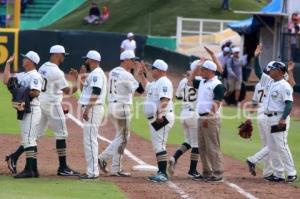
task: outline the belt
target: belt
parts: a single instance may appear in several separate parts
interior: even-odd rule
[[[268,117],[276,116],[280,114],[279,112],[275,112],[271,113],[264,113],[264,115],[266,115]]]
[[[209,113],[204,113],[200,114],[199,112],[199,116],[201,116],[201,117],[209,115]]]

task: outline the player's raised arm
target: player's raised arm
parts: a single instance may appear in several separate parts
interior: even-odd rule
[[[212,60],[217,66],[217,70],[221,75],[224,71],[224,70],[219,60],[213,51],[206,46],[204,46],[205,49],[210,56]]]
[[[262,45],[260,44],[258,44],[254,54],[255,55],[254,62],[254,68],[256,76],[257,76],[260,80],[263,73],[262,69],[259,62],[259,57],[262,51]]]
[[[4,71],[4,75],[3,82],[6,86],[7,84],[11,74],[11,69],[10,71],[11,64],[14,60],[15,56],[13,54],[6,62],[5,68]]]

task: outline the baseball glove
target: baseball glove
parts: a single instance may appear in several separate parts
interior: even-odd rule
[[[243,139],[247,139],[251,138],[253,129],[252,121],[249,119],[244,122],[242,123],[241,124],[238,128],[239,128],[239,133],[240,137],[245,138]]]
[[[11,92],[12,92],[12,90],[19,87],[18,81],[16,77],[13,77],[9,78],[7,85],[8,90]]]

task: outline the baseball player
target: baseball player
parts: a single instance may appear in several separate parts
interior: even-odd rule
[[[167,168],[168,157],[167,154],[166,145],[168,137],[169,132],[173,126],[174,122],[173,103],[172,101],[173,97],[173,87],[172,82],[168,79],[167,74],[168,67],[167,63],[162,60],[156,59],[152,65],[151,71],[154,81],[149,83],[146,77],[141,73],[139,73],[142,80],[143,87],[144,87],[147,94],[145,101],[144,107],[144,111],[148,121],[151,134],[151,139],[153,147],[154,153],[155,151],[158,166],[158,170],[157,174],[148,178],[150,180],[154,182],[164,182],[168,181]]]
[[[280,62],[275,62],[272,66],[269,75],[273,80],[270,84],[266,89],[267,93],[266,97],[263,103],[264,109],[264,113],[267,117],[266,121],[266,125],[268,129],[267,140],[267,145],[270,152],[270,156],[271,160],[276,159],[278,154],[281,161],[278,161],[276,165],[274,163],[274,172],[272,177],[268,178],[269,181],[276,182],[286,181],[286,182],[290,183],[294,182],[297,178],[296,172],[293,159],[287,141],[288,131],[290,124],[290,120],[289,115],[292,109],[293,105],[293,90],[290,84],[284,79],[284,75],[288,72],[286,65]],[[284,177],[284,170],[287,175],[286,180]]]
[[[191,63],[190,67],[191,71],[187,71],[187,76],[181,80],[177,89],[176,94],[177,99],[182,100],[182,108],[180,116],[181,123],[184,130],[185,141],[182,144],[179,149],[177,149],[173,156],[169,159],[169,163],[168,172],[171,176],[174,174],[176,164],[178,159],[186,152],[191,148],[190,163],[190,168],[187,174],[192,177],[200,175],[198,174],[197,167],[198,160],[199,158],[197,129],[198,123],[197,124],[198,116],[195,109],[196,109],[197,90],[191,86],[188,85],[188,78],[192,70],[200,64],[200,60],[196,60]]]
[[[65,52],[65,48],[60,45],[55,45],[50,48],[50,61],[45,63],[40,67],[39,72],[42,76],[44,82],[41,95],[40,96],[42,115],[41,119],[38,126],[38,137],[44,136],[43,135],[48,126],[51,130],[55,132],[56,140],[56,148],[58,155],[59,163],[59,167],[57,171],[57,175],[62,176],[77,176],[80,174],[72,169],[67,165],[66,154],[67,156],[66,147],[66,141],[68,134],[67,130],[65,116],[61,104],[63,97],[63,93],[68,95],[76,92],[77,88],[77,80],[78,74],[76,70],[72,69],[69,73],[73,82],[71,87],[69,85],[65,78],[63,71],[58,67],[63,63],[65,56],[69,54]]]
[[[253,94],[252,102],[254,107],[257,108],[257,122],[260,138],[263,146],[264,147],[255,154],[254,155],[247,158],[246,162],[248,166],[250,174],[251,173],[254,177],[256,174],[255,168],[255,164],[256,164],[262,161],[264,162],[263,175],[266,178],[274,173],[273,172],[272,163],[269,157],[269,150],[267,146],[267,136],[268,130],[266,127],[266,120],[267,118],[264,113],[263,102],[266,96],[265,93],[265,87],[263,87],[261,82],[258,82],[255,87],[254,96]]]
[[[191,71],[187,71],[187,77],[180,81],[179,85],[176,92],[176,98],[183,100],[182,110],[180,115],[181,123],[184,129],[185,141],[175,153],[169,160],[169,164],[168,171],[170,175],[174,175],[175,167],[177,161],[180,157],[182,155],[191,148],[190,164],[190,168],[188,174],[191,177],[197,177],[201,174],[196,170],[199,157],[198,142],[198,115],[196,111],[196,107],[197,91],[194,87],[188,84],[188,79],[190,76],[191,72],[201,65],[201,60],[196,60],[191,63],[190,68]],[[211,57],[214,62],[215,62],[217,66],[217,70],[221,75],[224,69],[222,64],[219,59],[214,52],[209,49],[210,48],[205,47],[205,49]],[[197,80],[202,80],[202,76],[197,76]],[[197,75],[201,75],[201,70],[200,73]]]
[[[192,179],[201,181],[204,180],[208,182],[223,182],[223,165],[222,154],[220,148],[220,144],[219,135],[221,126],[220,121],[220,108],[224,97],[225,89],[224,85],[221,82],[216,75],[217,69],[217,64],[210,60],[206,60],[201,66],[201,73],[203,80],[195,80],[195,76],[198,70],[197,67],[193,70],[190,78],[189,79],[189,84],[194,86],[194,88],[198,88],[197,103],[197,113],[199,114],[198,125],[198,138],[199,152],[203,166],[203,175],[198,175]]]
[[[107,162],[110,157],[112,157],[112,164],[110,174],[112,176],[128,177],[132,175],[131,174],[122,170],[122,158],[127,144],[129,140],[130,132],[129,133],[131,115],[131,111],[132,99],[133,95],[137,90],[139,88],[139,84],[134,77],[130,72],[135,66],[136,57],[133,51],[129,50],[122,52],[120,56],[121,64],[119,67],[117,67],[110,71],[108,79],[108,112],[112,122],[116,130],[116,134],[114,139],[110,145],[99,155],[99,164],[100,168],[104,173],[108,173],[107,167]]]
[[[82,92],[79,100],[79,104],[81,105],[83,113],[84,124],[83,131],[83,141],[86,161],[87,163],[87,170],[86,174],[80,175],[81,179],[96,179],[99,177],[98,158],[98,129],[103,119],[104,115],[104,109],[103,105],[105,104],[106,90],[107,79],[103,71],[100,67],[101,56],[96,50],[90,50],[84,58],[85,60],[85,67],[88,74],[82,86]]]
[[[275,158],[274,155],[271,161],[269,154],[269,149],[267,145],[267,138],[268,130],[265,124],[267,118],[264,113],[263,101],[266,97],[269,85],[274,81],[269,75],[270,70],[274,63],[276,63],[275,61],[271,61],[265,68],[263,72],[261,71],[261,67],[259,63],[259,56],[262,51],[262,46],[260,43],[255,50],[255,72],[257,76],[260,80],[256,86],[253,98],[253,103],[258,106],[257,117],[258,115],[258,127],[260,134],[261,141],[264,147],[252,156],[247,158],[246,162],[248,166],[250,173],[255,176],[256,174],[255,168],[257,163],[264,161],[264,166],[263,173],[264,179],[268,180],[269,178],[273,178],[273,173],[277,168],[272,165],[277,165],[280,160],[279,157]],[[294,62],[289,62],[288,67],[288,73],[284,75],[286,80],[287,79],[291,86],[295,86],[295,81],[293,75]]]
[[[22,93],[16,93],[16,95],[28,95],[29,101],[29,111],[24,110],[24,106],[28,105],[18,104],[17,107],[18,113],[23,112],[22,118],[19,118],[20,120],[22,143],[21,145],[15,153],[13,153],[6,157],[6,160],[8,164],[8,168],[13,172],[11,173],[17,173],[16,166],[16,161],[19,156],[20,151],[24,151],[26,155],[26,162],[24,170],[13,177],[18,178],[26,178],[39,177],[39,174],[37,166],[37,145],[36,141],[37,135],[37,125],[40,121],[41,115],[40,103],[38,99],[42,86],[42,80],[41,75],[37,72],[36,68],[40,60],[39,56],[36,52],[30,51],[23,56],[23,67],[25,72],[17,73],[16,78],[19,86],[27,89]],[[10,72],[10,66],[14,59],[14,55],[7,60],[4,73],[4,84],[7,85],[11,77]],[[17,96],[13,96],[14,99]]]
[[[135,52],[136,48],[136,41],[134,39],[134,34],[131,32],[130,31],[127,35],[127,39],[123,40],[121,44],[121,52],[122,52],[126,50],[130,50]]]

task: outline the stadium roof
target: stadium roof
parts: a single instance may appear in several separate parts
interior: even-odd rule
[[[235,31],[241,34],[250,34],[254,32],[262,26],[267,25],[274,23],[274,17],[287,17],[288,15],[287,13],[283,12],[283,1],[281,0],[273,0],[273,1],[259,11],[258,12],[248,11],[235,11],[235,13],[242,14],[252,15],[254,16],[248,19],[235,22],[228,23],[228,26]]]

